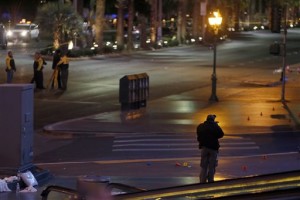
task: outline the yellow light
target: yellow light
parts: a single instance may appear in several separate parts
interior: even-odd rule
[[[26,23],[26,19],[23,19],[19,22],[22,23]]]
[[[222,18],[219,12],[218,11],[214,11],[216,12],[213,12],[213,16],[208,18],[209,22],[210,25],[213,26],[217,26],[221,25],[222,21]]]
[[[74,46],[74,45],[72,41],[69,41],[68,46],[68,50],[72,50]]]

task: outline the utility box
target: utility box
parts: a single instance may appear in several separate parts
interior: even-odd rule
[[[0,154],[0,168],[14,171],[24,171],[32,167],[33,155],[33,88],[33,84],[4,84],[0,86]]]

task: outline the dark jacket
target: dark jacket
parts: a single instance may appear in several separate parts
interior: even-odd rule
[[[218,139],[223,137],[224,135],[224,134],[221,128],[216,122],[212,121],[205,121],[205,122],[198,125],[197,130],[197,139],[199,143],[199,147],[200,149],[203,147],[210,148],[208,149],[218,150],[220,146],[219,143]]]
[[[53,57],[52,68],[53,69],[55,69],[57,66],[57,64],[60,60],[60,54],[59,53],[55,53]]]

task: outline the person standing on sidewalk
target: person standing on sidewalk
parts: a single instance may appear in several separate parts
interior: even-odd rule
[[[61,83],[61,78],[59,69],[57,68],[57,64],[59,63],[61,56],[61,50],[59,49],[57,49],[54,54],[53,56],[52,69],[54,70],[53,75],[54,73],[53,79],[51,84],[51,88],[56,88],[57,86],[59,90],[60,89],[62,88]]]
[[[33,68],[34,70],[34,81],[36,84],[36,88],[39,89],[45,89],[43,83],[43,73],[44,65],[46,65],[47,64],[39,52],[36,52],[34,58]]]
[[[7,83],[12,83],[13,75],[15,71],[16,73],[16,68],[13,56],[12,51],[8,51],[8,53],[5,62],[6,60],[6,66],[5,70],[7,74]]]
[[[223,137],[224,136],[224,132],[223,131],[216,121],[215,122],[216,115],[210,115],[212,114],[208,115],[206,121],[198,125],[197,130],[197,139],[199,143],[199,149],[201,149],[201,158],[200,165],[201,169],[200,176],[200,183],[213,182],[214,182],[214,177],[217,165],[218,165],[218,161],[217,159],[220,146],[219,143],[219,139]]]
[[[68,58],[66,53],[62,53],[60,60],[57,64],[57,66],[59,69],[61,73],[61,85],[63,90],[66,90],[67,89],[68,75],[69,71],[68,73],[69,65],[69,58]]]

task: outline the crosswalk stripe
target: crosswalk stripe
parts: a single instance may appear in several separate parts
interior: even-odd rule
[[[189,137],[189,135],[179,135],[163,134],[155,135],[151,135],[136,135],[116,136],[114,141],[113,148],[113,152],[119,152],[124,151],[132,152],[147,151],[199,151],[198,146],[197,137]],[[256,145],[256,143],[247,138],[239,137],[230,137],[226,136],[220,140],[221,150],[255,150],[260,148]]]
[[[113,147],[118,147],[135,146],[196,146],[199,144],[197,143],[173,143],[169,144],[163,143],[156,143],[152,144],[146,143],[129,143],[125,144],[114,144]],[[225,146],[238,145],[255,145],[255,143],[253,142],[242,142],[238,143],[221,143],[221,146]]]
[[[153,138],[153,137],[157,138],[162,137],[166,137],[171,138],[169,137],[176,138],[197,138],[197,135],[195,134],[169,134],[171,135],[165,134],[149,134],[145,135],[133,134],[129,134],[127,135],[117,135],[113,137],[116,139],[120,139],[137,138]],[[240,136],[225,136],[221,138],[219,139],[247,139],[247,138]]]
[[[155,148],[147,149],[143,148],[137,149],[133,149],[129,148],[127,149],[113,149],[113,152],[124,151],[139,151],[137,152],[144,151],[194,151],[197,149],[195,148],[157,148],[153,149]]]
[[[254,145],[257,143],[253,142],[220,142],[221,145]]]
[[[124,140],[116,140],[115,143],[121,143],[136,142],[158,142],[162,141],[166,142],[179,141],[191,141],[191,139],[164,139],[160,138],[162,139],[158,139],[152,138],[154,139],[140,139]]]
[[[173,144],[175,143],[171,144],[159,144],[155,143],[157,144],[125,144],[117,145],[113,145],[113,147],[123,147],[138,146],[146,146],[144,147],[149,146],[147,147],[152,146],[194,146],[198,144],[194,143],[183,143]]]
[[[119,139],[134,138],[151,138],[155,137],[156,138],[160,137],[164,137],[181,138],[179,137],[184,138],[188,137],[191,138],[195,138],[196,140],[196,133],[195,135],[185,134],[187,135],[181,134],[150,134],[144,135],[135,134],[131,135],[127,135],[119,136],[115,136],[115,139]],[[245,138],[237,136],[225,136],[220,140],[224,140],[228,139],[233,140],[248,139],[246,138]]]
[[[115,140],[114,143],[125,143],[142,142],[174,142],[178,141],[181,142],[186,141],[190,141],[192,142],[197,140],[189,139],[161,139],[153,138],[151,139],[139,139],[123,140]],[[220,140],[220,143],[227,143],[226,141]],[[249,141],[248,143],[250,143]]]
[[[192,151],[199,150],[196,147],[194,148],[154,148],[149,149],[143,148],[137,148],[117,149],[113,149],[113,152],[128,151],[132,151],[130,152],[136,151],[138,152],[143,151]],[[259,147],[255,146],[251,146],[253,147],[229,147],[219,148],[222,150],[227,150],[229,149],[233,150],[237,149],[242,150],[252,150],[259,149]]]
[[[187,135],[169,134],[171,135],[165,134],[149,134],[145,135],[139,134],[130,134],[128,135],[120,135],[114,137],[117,139],[131,138],[136,137],[140,138],[155,137],[171,137],[169,136],[174,137],[186,137]]]
[[[220,149],[223,150],[246,150],[255,149],[259,149],[259,147],[257,146],[251,146],[245,147],[247,146],[239,147],[222,147],[221,145]]]

